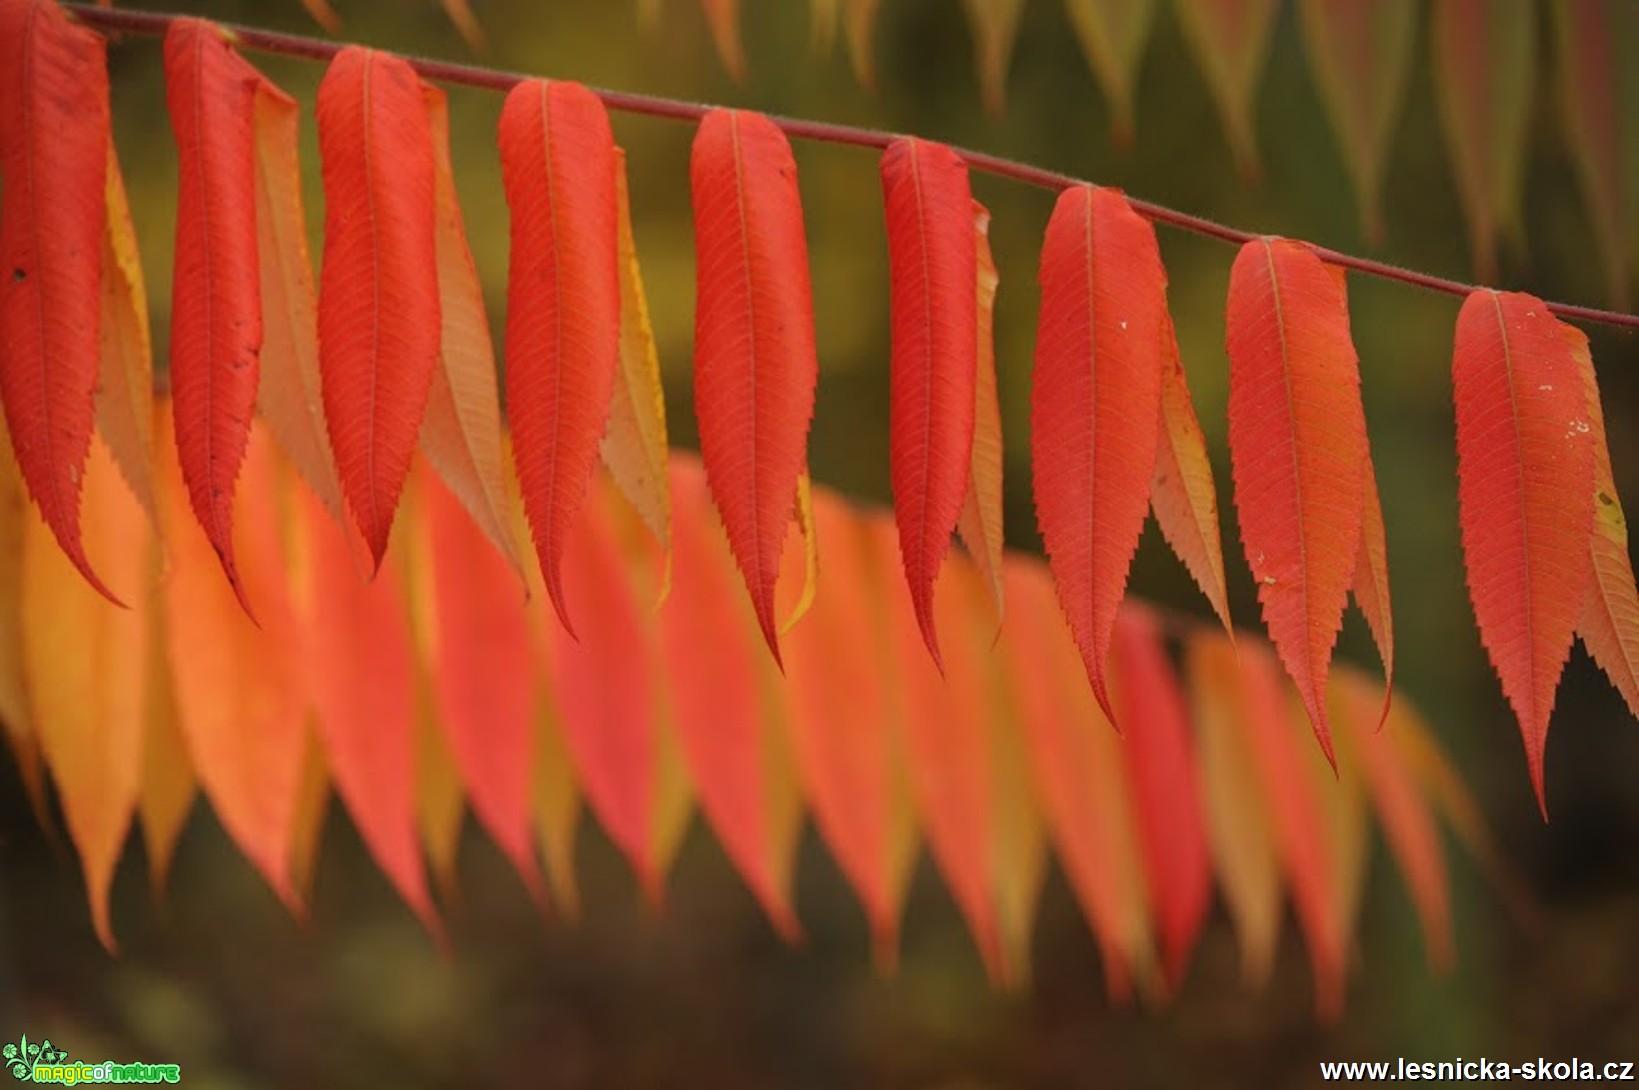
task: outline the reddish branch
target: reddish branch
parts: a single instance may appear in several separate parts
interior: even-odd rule
[[[1318,246],[1312,248],[1325,261],[1357,272],[1462,297],[1481,287]],[[236,37],[239,45],[250,50],[328,62],[344,46],[340,43],[232,24],[221,24]],[[776,116],[772,118],[790,137],[819,142],[882,149],[900,135],[868,128]],[[443,82],[504,92],[525,78],[524,74],[431,59],[405,58],[423,77]],[[1084,183],[1083,179],[978,151],[957,148],[972,169],[1055,191]],[[619,91],[594,89],[610,110],[691,122],[702,118],[714,105]],[[176,15],[100,8],[84,3],[65,4],[84,23],[105,31],[161,36]],[[1260,235],[1129,196],[1130,204],[1156,222],[1239,245]],[[1561,318],[1639,330],[1639,315],[1550,301],[1548,308]]]

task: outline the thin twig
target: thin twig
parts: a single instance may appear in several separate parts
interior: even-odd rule
[[[1323,260],[1346,269],[1455,296],[1464,296],[1483,287],[1313,245],[1313,249]],[[329,61],[345,44],[233,24],[221,24],[244,49],[321,61]],[[882,149],[902,135],[875,129],[795,118],[770,116],[791,137],[810,141]],[[528,76],[487,67],[406,56],[406,60],[422,77],[447,83],[505,92]],[[1086,183],[1083,179],[979,151],[955,148],[973,170],[1055,191]],[[626,113],[684,121],[698,120],[716,106],[657,96],[592,88],[609,109]],[[159,36],[179,15],[100,8],[84,3],[67,3],[66,7],[86,24],[106,31]],[[1154,222],[1239,245],[1260,235],[1130,196],[1129,203]],[[1551,301],[1546,307],[1560,318],[1639,330],[1639,315]]]

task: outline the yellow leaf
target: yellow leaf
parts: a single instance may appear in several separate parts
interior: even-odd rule
[[[24,530],[22,604],[24,668],[34,724],[58,790],[68,829],[80,856],[95,930],[106,948],[115,949],[107,901],[115,868],[131,825],[139,794],[147,701],[151,536],[142,510],[122,479],[105,445],[94,440],[85,473],[83,509],[86,542],[96,568],[130,609],[117,607],[92,590],[55,542],[49,528],[31,511]]]
[[[45,792],[39,738],[31,722],[26,693],[24,657],[24,633],[21,608],[23,587],[23,550],[26,523],[31,507],[13,452],[4,412],[0,412],[0,719],[32,809],[43,830],[51,831],[52,825]]]
[[[440,89],[422,84],[435,149],[437,214],[436,245],[442,331],[441,362],[434,375],[420,437],[420,448],[481,529],[522,578],[520,555],[507,513],[499,399],[494,353],[480,282],[467,240],[453,177],[450,155],[447,100]]]
[[[618,242],[620,251],[621,308],[620,366],[616,378],[607,429],[601,444],[601,457],[617,487],[631,504],[667,555],[659,598],[663,601],[670,583],[670,496],[667,469],[668,443],[664,399],[659,363],[631,223],[624,151],[617,149]]]
[[[106,188],[107,222],[104,238],[99,369],[97,392],[97,425],[127,483],[152,523],[156,521],[152,463],[153,373],[147,296],[131,215],[116,150],[110,139]]]
[[[957,530],[987,584],[993,603],[998,627],[1004,615],[1003,576],[1003,443],[996,374],[993,328],[995,298],[999,282],[988,238],[990,214],[975,200],[974,211],[978,274],[977,305],[978,354],[975,387],[976,394],[975,423],[968,487]]]
[[[181,727],[166,652],[163,609],[152,609],[148,670],[148,704],[143,756],[141,792],[138,805],[149,864],[150,880],[157,897],[163,892],[176,845],[190,814],[198,786]]]
[[[874,54],[874,27],[879,0],[843,0],[843,23],[851,64],[858,81],[869,90],[874,92],[876,88],[876,76]]]

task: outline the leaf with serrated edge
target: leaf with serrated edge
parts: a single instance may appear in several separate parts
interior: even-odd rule
[[[1545,816],[1543,753],[1557,685],[1593,575],[1591,542],[1594,523],[1595,463],[1585,382],[1560,325],[1543,302],[1529,295],[1481,289],[1468,296],[1458,317],[1453,354],[1461,534],[1469,591],[1483,643],[1519,722],[1532,783]]]

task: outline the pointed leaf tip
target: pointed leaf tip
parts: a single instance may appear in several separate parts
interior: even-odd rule
[[[1453,357],[1462,542],[1471,601],[1485,648],[1519,722],[1533,785],[1546,818],[1543,755],[1557,686],[1592,579],[1596,466],[1586,382],[1560,324],[1540,300],[1526,294],[1480,289],[1469,296],[1458,315]]]
[[[514,439],[514,459],[547,590],[565,628],[573,633],[562,583],[562,557],[587,495],[607,424],[620,357],[621,309],[615,147],[603,102],[578,83],[532,79],[518,85],[507,96],[498,130],[504,181],[512,220],[507,322],[507,406]]]
[[[1113,629],[1149,504],[1159,437],[1166,320],[1165,275],[1153,229],[1117,191],[1079,185],[1062,193],[1049,222],[1041,256],[1042,296],[1032,388],[1032,445],[1036,512],[1059,598],[1101,708],[1114,720],[1105,675]]]
[[[1333,759],[1325,700],[1326,680],[1360,546],[1367,444],[1356,354],[1349,333],[1347,306],[1336,278],[1305,245],[1281,239],[1256,239],[1244,245],[1232,268],[1226,316],[1230,379],[1229,424],[1236,499],[1245,550],[1267,626],[1283,664],[1296,683],[1322,749]]]
[[[778,662],[780,658],[774,591],[798,480],[806,467],[807,438],[814,407],[817,361],[807,246],[795,164],[785,135],[771,120],[757,113],[716,109],[701,120],[690,162],[697,265],[694,382],[701,450],[711,494],[724,523],[735,560],[747,584],[765,641]]]
[[[891,477],[902,558],[919,629],[936,663],[941,659],[933,616],[933,586],[959,521],[970,478],[976,405],[975,383],[978,355],[977,298],[977,255],[968,167],[950,147],[909,138],[897,140],[882,155],[881,170],[889,249],[892,325],[890,404]]]

